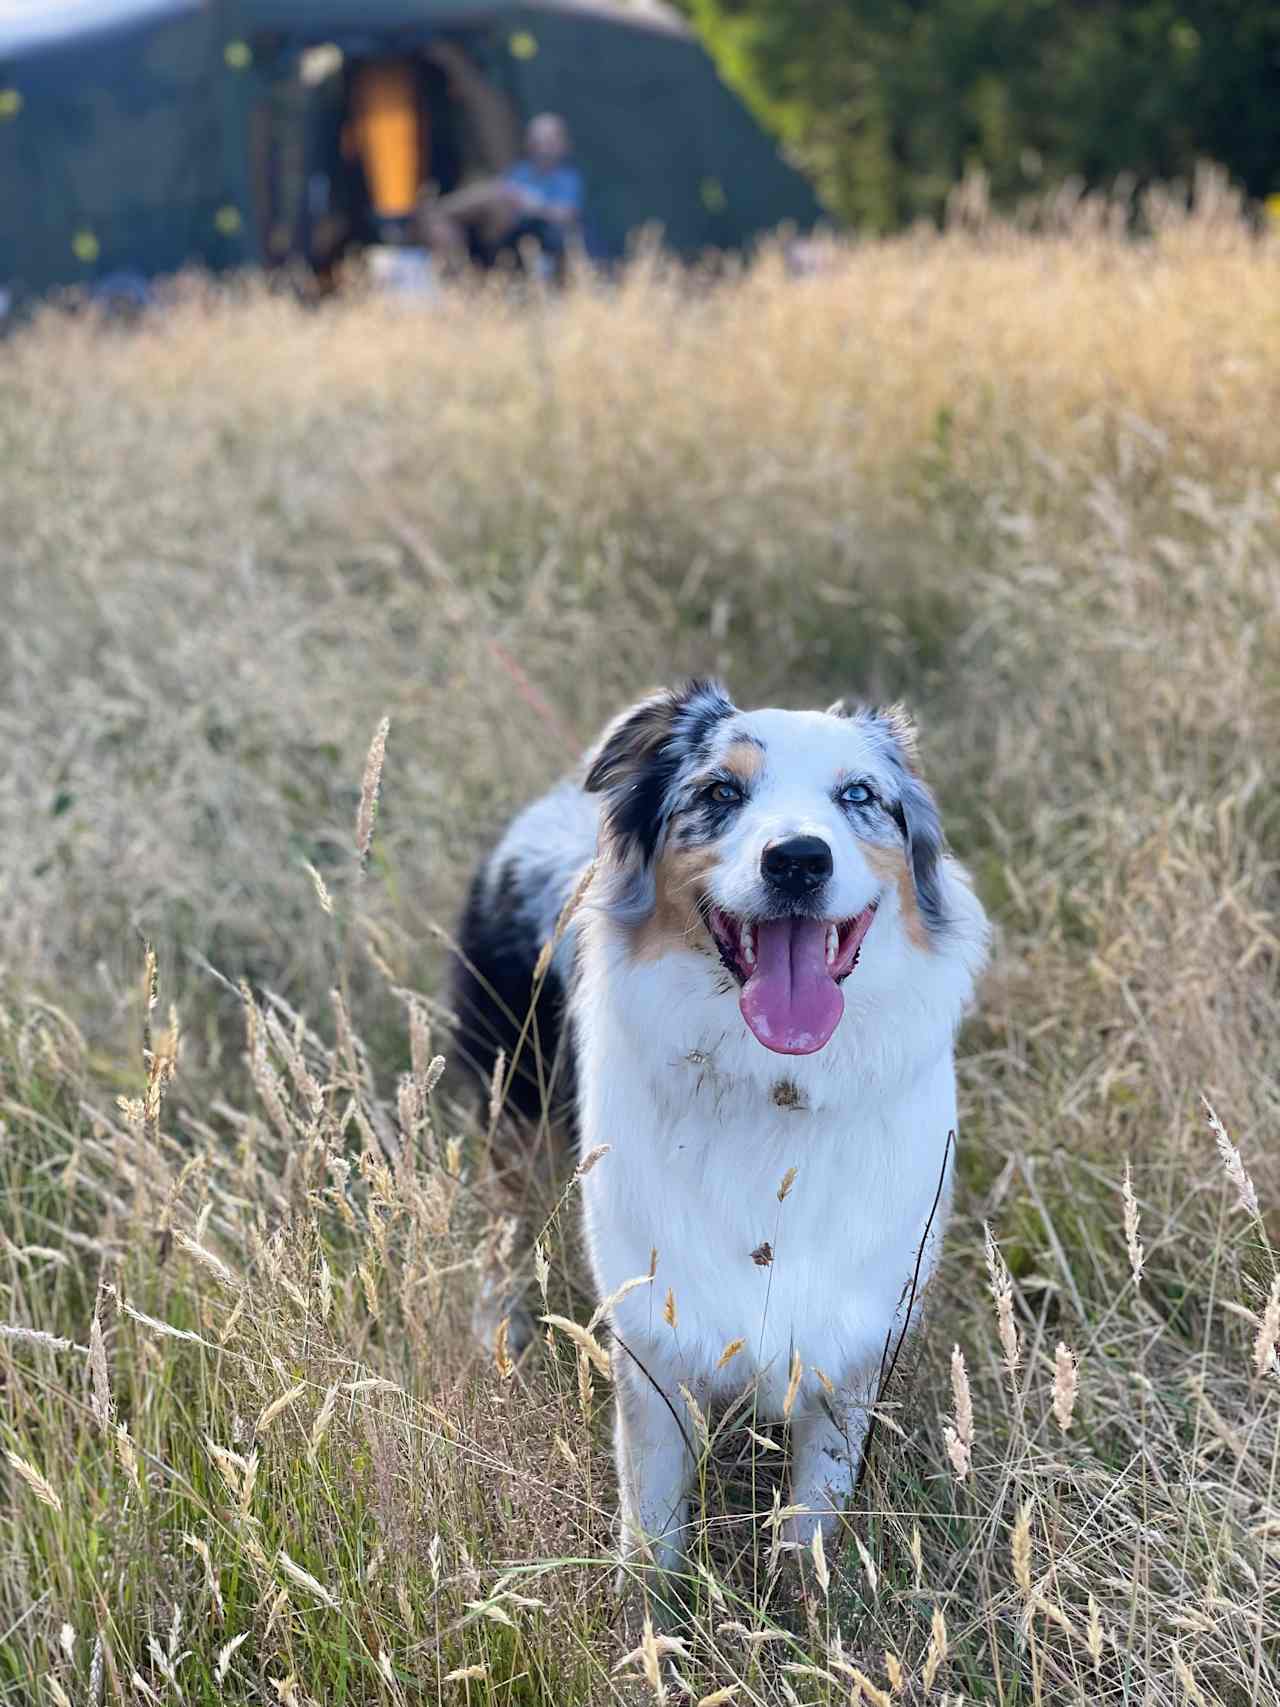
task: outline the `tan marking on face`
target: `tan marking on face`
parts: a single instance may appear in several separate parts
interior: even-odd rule
[[[755,742],[743,739],[730,744],[721,761],[722,766],[745,783],[754,781],[763,767],[764,757],[763,751]]]
[[[932,952],[932,944],[920,913],[913,879],[904,850],[865,842],[861,844],[863,854],[872,870],[885,882],[896,885],[899,898],[900,911],[907,936],[912,945],[925,952]]]
[[[710,939],[699,918],[698,905],[704,891],[705,880],[718,862],[716,850],[708,847],[666,849],[654,867],[656,902],[653,913],[633,931],[631,953],[636,960],[650,962],[681,949],[712,953]]]

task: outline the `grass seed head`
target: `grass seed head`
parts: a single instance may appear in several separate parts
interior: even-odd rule
[[[1280,1272],[1273,1277],[1268,1297],[1261,1316],[1253,1348],[1253,1358],[1255,1373],[1260,1377],[1277,1367],[1276,1347],[1280,1340]]]
[[[36,1466],[12,1449],[6,1449],[6,1457],[11,1467],[21,1481],[32,1493],[38,1501],[58,1513],[63,1509],[61,1498],[47,1478]]]
[[[367,756],[362,782],[356,822],[356,848],[358,867],[361,872],[366,869],[374,833],[386,748],[390,727],[390,716],[384,716],[375,731]]]
[[[951,1363],[951,1375],[954,1411],[954,1420],[945,1430],[947,1452],[958,1482],[964,1482],[969,1476],[972,1464],[973,1426],[973,1410],[970,1386],[963,1353],[957,1343],[953,1348]]]
[[[1131,1273],[1136,1287],[1141,1283],[1145,1259],[1145,1252],[1139,1236],[1139,1211],[1132,1185],[1131,1163],[1126,1159],[1123,1185],[1122,1189],[1124,1230]]]
[[[1055,1372],[1052,1395],[1053,1411],[1060,1429],[1065,1433],[1071,1429],[1078,1388],[1078,1373],[1075,1355],[1063,1342],[1058,1342],[1055,1353]]]
[[[1252,1179],[1244,1165],[1240,1151],[1231,1140],[1219,1117],[1207,1099],[1201,1098],[1227,1177],[1235,1191],[1238,1207],[1255,1220],[1260,1218],[1259,1202]]]

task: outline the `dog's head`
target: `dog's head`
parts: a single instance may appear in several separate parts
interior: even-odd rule
[[[898,947],[929,954],[946,939],[950,922],[941,865],[944,843],[936,807],[917,770],[913,725],[901,708],[879,709],[838,703],[825,712],[740,711],[715,682],[696,680],[646,698],[608,726],[588,763],[586,790],[603,793],[602,848],[610,876],[609,911],[632,931],[637,956],[686,951],[703,952],[738,985],[742,1017],[763,1046],[784,1054],[811,1054],[827,1044],[844,1011],[843,981],[855,975],[868,933],[892,934]]]

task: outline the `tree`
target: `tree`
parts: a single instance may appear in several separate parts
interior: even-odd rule
[[[811,175],[835,215],[878,230],[939,213],[950,187],[972,166],[985,170],[996,198],[1008,202],[1074,174],[1094,186],[1131,172],[1141,181],[1188,175],[1199,158],[1213,158],[1258,197],[1280,188],[1280,10],[1269,0],[832,0],[683,0],[721,70]]]

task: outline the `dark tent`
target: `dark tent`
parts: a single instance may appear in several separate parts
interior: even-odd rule
[[[784,222],[809,226],[819,212],[806,182],[782,161],[677,15],[655,0],[627,6],[606,0],[546,0],[505,6],[492,0],[58,0],[16,15],[0,1],[0,287],[23,294],[58,284],[151,276],[194,263],[215,268],[316,258],[315,239],[335,183],[342,195],[341,134],[351,66],[396,58],[415,67],[425,96],[440,102],[426,57],[441,39],[459,47],[518,122],[540,109],[566,116],[587,181],[589,243],[600,255],[620,255],[635,229],[655,223],[678,254],[737,248]],[[448,124],[437,127],[445,166]]]

